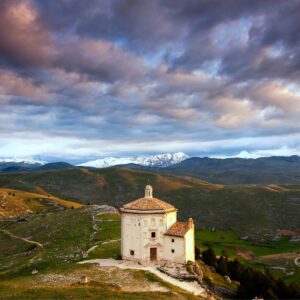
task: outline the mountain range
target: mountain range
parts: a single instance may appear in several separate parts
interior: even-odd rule
[[[162,168],[170,166],[181,162],[190,157],[185,154],[186,153],[179,152],[177,153],[171,153],[147,156],[138,156],[116,157],[109,157],[88,161],[77,165],[77,167],[105,168],[120,165],[126,165],[133,164],[138,166],[155,168]],[[11,159],[0,159],[0,171],[8,172],[29,171],[55,170],[60,169],[76,167],[68,163],[62,162],[49,163],[42,161],[31,159],[26,158],[26,159],[13,158]]]
[[[182,152],[172,154],[171,153],[147,156],[139,156],[117,157],[107,157],[102,159],[98,159],[86,162],[78,165],[78,166],[82,166],[100,168],[104,168],[119,165],[135,164],[137,165],[149,167],[157,167],[162,168],[170,166],[181,162],[190,157]]]
[[[14,161],[0,161],[0,171],[5,172],[36,172],[80,168],[105,168],[114,167],[132,169],[139,169],[152,171],[163,174],[182,176],[188,176],[206,180],[213,183],[222,184],[300,184],[300,156],[283,156],[263,157],[254,159],[238,158],[229,158],[189,157],[180,151],[179,153],[147,156],[123,157],[109,157],[86,162],[75,166],[65,162],[48,163],[36,161],[22,161],[18,160]]]

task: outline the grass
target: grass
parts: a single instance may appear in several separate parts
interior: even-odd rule
[[[197,230],[195,235],[196,243],[204,245],[211,245],[214,249],[217,254],[220,255],[222,254],[222,250],[226,250],[227,253],[232,256],[237,256],[236,249],[238,247],[242,247],[247,250],[252,252],[254,256],[260,256],[293,251],[300,251],[300,243],[292,242],[289,241],[289,238],[282,238],[278,241],[274,241],[261,243],[250,242],[245,240],[241,240],[237,234],[233,231],[219,230],[214,231],[206,230]]]
[[[298,268],[295,266],[292,258],[284,261],[276,259],[277,256],[274,254],[294,253],[295,255],[300,252],[300,242],[290,242],[288,238],[281,238],[280,240],[261,243],[252,243],[248,241],[239,239],[238,235],[234,231],[218,230],[214,231],[206,230],[197,230],[195,236],[196,244],[201,246],[202,250],[206,249],[209,245],[213,248],[217,255],[224,255],[224,250],[231,259],[238,257],[243,260],[244,263],[259,269],[263,269],[272,266],[289,266],[287,269],[287,273],[292,271],[296,273],[291,276],[286,276],[284,273],[272,270],[275,276],[281,276],[288,282],[299,282],[300,273]],[[270,255],[275,255],[274,258]]]
[[[0,254],[3,248],[8,250],[13,248],[15,252],[13,255],[0,255],[0,279],[4,278],[30,274],[34,268],[42,272],[56,268],[62,268],[72,262],[81,259],[81,252],[89,247],[91,242],[90,237],[93,231],[91,219],[91,215],[86,208],[81,209],[69,210],[53,213],[49,213],[46,215],[38,215],[33,217],[28,222],[20,223],[12,222],[5,225],[5,229],[17,236],[29,239],[43,244],[44,248],[33,249],[29,251],[25,248],[32,245],[21,242],[17,239],[8,240],[5,233],[0,232],[0,238],[7,240],[5,245],[0,243]]]
[[[110,289],[106,286],[102,287],[89,287],[85,286],[83,287],[61,288],[52,289],[54,288],[24,288],[18,291],[10,292],[9,295],[2,297],[2,300],[9,299],[18,299],[23,300],[34,299],[38,300],[43,299],[105,299],[123,300],[125,299],[132,300],[141,300],[164,299],[172,299],[176,300],[189,299],[200,299],[189,295],[185,294],[175,294],[171,292],[128,292],[118,291]]]
[[[89,253],[88,258],[111,258],[109,257],[118,258],[120,255],[120,244],[121,246],[120,239],[121,226],[120,221],[120,215],[114,214],[102,214],[97,216],[98,220],[103,221],[97,223],[98,230],[94,237],[94,242],[99,243],[95,249]]]
[[[155,298],[162,299],[198,299],[191,295],[162,281],[155,276],[147,272],[131,270],[124,270],[114,269],[110,272],[92,265],[77,265],[78,261],[82,260],[81,252],[97,244],[97,248],[89,253],[89,258],[106,258],[120,255],[120,217],[116,215],[99,215],[95,218],[98,229],[95,235],[92,221],[93,207],[86,207],[81,209],[63,211],[34,216],[27,222],[23,223],[9,222],[3,223],[1,227],[18,236],[25,237],[43,244],[44,248],[29,249],[31,245],[25,242],[11,237],[0,232],[0,299],[7,299],[83,299],[87,298],[98,299],[151,299]],[[93,279],[86,285],[76,284],[65,284],[60,280],[51,287],[39,280],[50,275],[56,277],[56,274],[78,278],[85,273]],[[156,292],[144,291],[135,292],[136,287],[150,284],[157,284],[171,290],[167,292]],[[133,291],[122,290],[114,284],[120,281]],[[39,275],[32,275],[31,271],[37,269]],[[115,239],[118,241],[108,242]]]
[[[203,273],[203,280],[213,287],[217,287],[216,286],[225,288],[231,291],[235,292],[237,289],[237,284],[233,282],[231,283],[225,280],[225,278],[212,270],[209,266],[205,265],[201,260],[196,261],[199,265]]]
[[[79,208],[83,206],[82,204],[72,201],[65,200],[46,193],[40,189],[38,193],[28,192],[15,189],[0,188],[0,218],[7,217],[16,217],[29,214],[36,213],[43,213],[51,211],[56,211],[61,208]]]
[[[120,254],[120,241],[118,241],[114,242],[105,244],[98,245],[94,250],[89,253],[88,259],[99,258],[103,258],[101,259],[108,258],[115,258],[115,259],[119,258]]]

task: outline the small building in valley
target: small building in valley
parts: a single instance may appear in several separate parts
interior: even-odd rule
[[[132,260],[144,262],[157,261],[170,261],[178,263],[185,263],[195,260],[194,229],[193,219],[189,218],[188,222],[181,222],[177,221],[177,209],[172,205],[157,198],[153,198],[153,188],[148,184],[145,189],[145,196],[141,198],[126,204],[120,209],[121,215],[121,250],[122,258],[126,260]]]

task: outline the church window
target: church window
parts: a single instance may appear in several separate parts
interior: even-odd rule
[[[172,239],[172,243],[174,243],[174,239]]]
[[[175,253],[175,250],[173,249],[170,251],[173,253]]]
[[[156,232],[151,232],[151,238],[155,238],[156,236]]]
[[[133,256],[134,256],[134,250],[130,250],[130,255]]]

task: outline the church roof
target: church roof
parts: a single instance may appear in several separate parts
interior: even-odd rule
[[[149,213],[153,211],[162,213],[166,212],[175,211],[177,210],[174,206],[157,198],[154,198],[152,195],[153,190],[151,186],[147,185],[145,189],[145,196],[143,197],[123,205],[123,206],[120,211],[131,210],[129,211],[143,212],[148,211]]]
[[[178,221],[172,225],[167,231],[165,234],[166,235],[182,237],[187,233],[190,228],[188,224],[186,223],[180,222]]]
[[[137,210],[171,210],[176,208],[172,205],[157,198],[140,198],[124,205],[123,204],[123,208]]]

